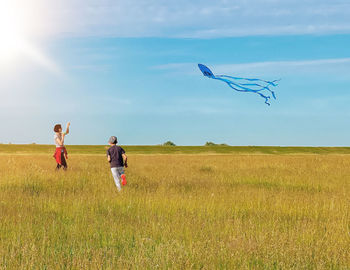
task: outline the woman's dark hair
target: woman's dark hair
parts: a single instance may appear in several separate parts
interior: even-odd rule
[[[56,124],[54,127],[54,132],[59,132],[59,129],[62,129],[61,124]]]

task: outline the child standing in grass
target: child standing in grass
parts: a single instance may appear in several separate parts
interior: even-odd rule
[[[54,133],[55,131],[54,139],[56,147],[56,149],[53,157],[55,158],[57,165],[55,170],[59,170],[63,166],[63,170],[67,170],[67,164],[66,159],[68,159],[67,153],[66,149],[64,145],[64,141],[65,137],[69,132],[70,123],[68,121],[66,129],[66,132],[62,132],[62,127],[59,123],[54,126]]]
[[[121,191],[121,187],[120,180],[121,179],[123,185],[127,184],[126,183],[126,180],[124,171],[124,167],[127,168],[127,157],[123,148],[119,146],[115,145],[118,143],[116,136],[111,136],[108,142],[111,147],[107,150],[107,157],[108,161],[110,164],[112,174],[118,191]]]

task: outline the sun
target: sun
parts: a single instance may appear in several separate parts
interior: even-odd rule
[[[16,12],[15,6],[11,5],[11,1],[5,1],[0,4],[0,58],[2,61],[6,60],[10,60],[20,53],[22,48],[22,44],[21,39],[25,39],[24,27],[21,26],[21,21],[20,19],[21,15],[19,11]]]
[[[45,11],[37,5],[29,5],[30,1],[8,0],[0,1],[0,68],[7,68],[11,64],[26,59],[47,69],[52,72],[58,73],[60,68],[36,46],[34,46],[33,37],[44,33],[39,33],[38,29],[38,25],[42,25],[42,19],[40,22],[40,15],[44,15]]]

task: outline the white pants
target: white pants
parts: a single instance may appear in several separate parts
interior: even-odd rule
[[[116,186],[119,192],[121,190],[121,186],[120,181],[121,175],[124,174],[124,168],[122,167],[115,167],[111,168],[111,170],[114,180]]]

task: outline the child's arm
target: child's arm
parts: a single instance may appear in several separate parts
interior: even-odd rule
[[[128,167],[127,162],[127,158],[126,154],[122,154],[122,156],[125,168],[127,168]]]

